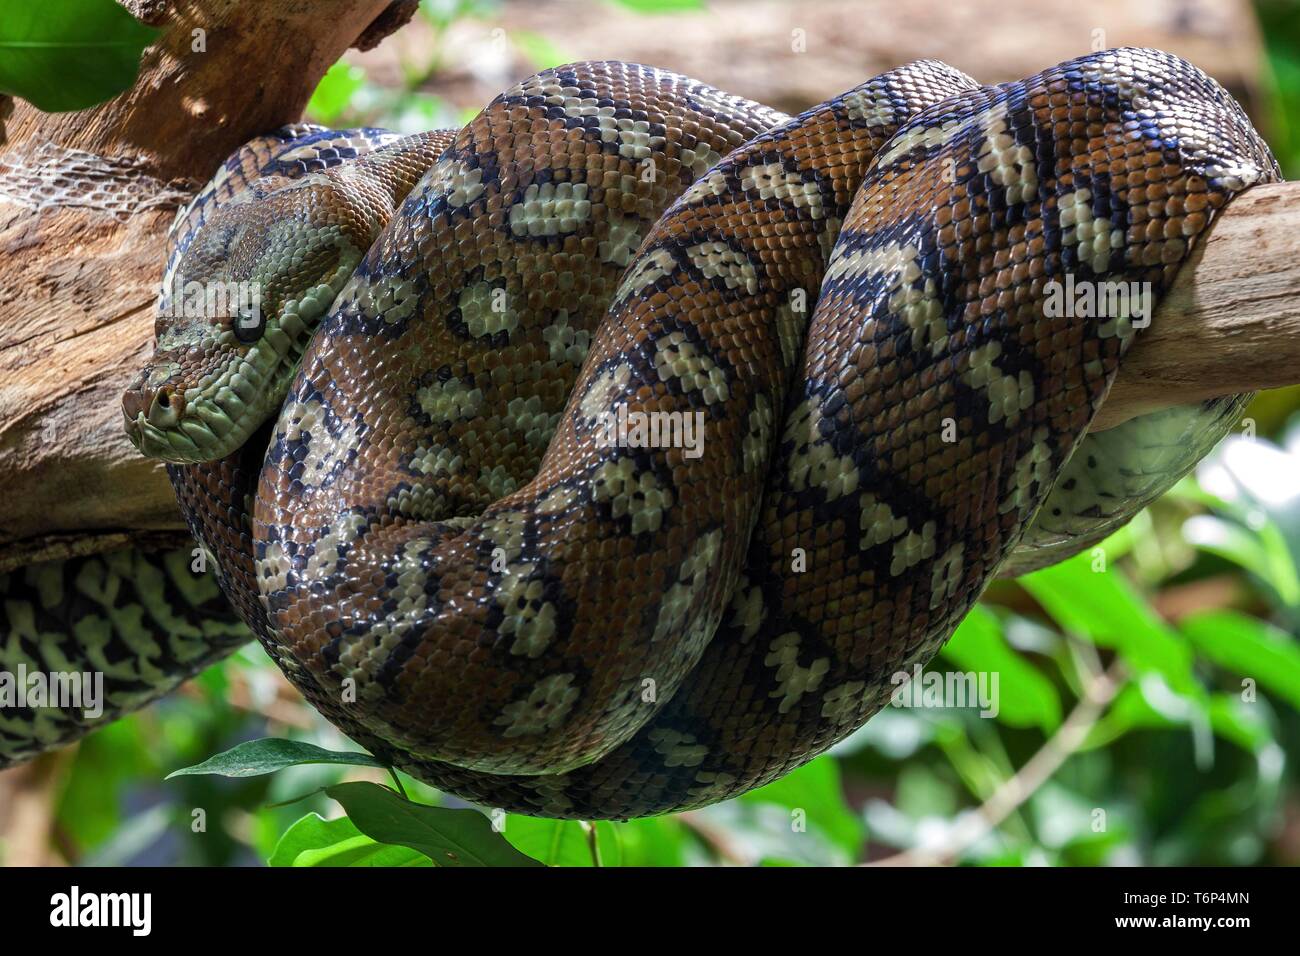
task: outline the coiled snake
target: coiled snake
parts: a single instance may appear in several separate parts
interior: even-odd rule
[[[261,306],[158,319],[157,354],[124,398],[128,434],[144,453],[165,459],[191,529],[217,561],[225,593],[289,677],[329,719],[370,750],[436,786],[489,806],[556,817],[630,817],[710,804],[778,778],[855,730],[888,700],[893,675],[933,656],[992,578],[1058,560],[1098,541],[1189,469],[1233,422],[1244,396],[1158,414],[1094,435],[1086,431],[1136,330],[1216,212],[1241,188],[1279,177],[1273,157],[1232,98],[1192,65],[1160,51],[1125,49],[1089,54],[1019,82],[985,87],[940,62],[912,62],[791,119],[672,73],[626,63],[583,63],[540,72],[501,95],[463,130],[400,138],[371,131],[287,130],[245,146],[176,222],[167,285],[250,283]],[[1123,283],[1139,297],[1119,311],[1050,309],[1046,299],[1065,281]]]

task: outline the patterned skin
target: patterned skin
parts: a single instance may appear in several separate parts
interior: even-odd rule
[[[170,256],[159,307],[155,355],[122,398],[127,436],[146,454],[174,462],[210,461],[234,453],[277,408],[314,328],[400,202],[451,139],[451,131],[435,131],[398,140],[377,130],[309,135],[276,156],[260,177],[223,202],[217,192],[227,181],[214,182],[199,205],[205,214],[196,226],[194,204],[179,218],[180,238]],[[354,161],[341,162],[345,147]]]
[[[123,715],[147,705],[249,641],[249,630],[232,611],[212,576],[194,573],[190,548],[148,553],[127,549],[87,557],[37,563],[0,576],[0,670],[14,682],[0,694],[0,769],[69,743]],[[43,701],[15,696],[18,683],[34,676],[55,674],[96,696]],[[102,675],[102,688],[93,686],[97,675]]]
[[[1140,506],[1104,479],[1133,456],[1132,438],[1080,447],[1134,331],[1128,318],[1051,316],[1043,304],[1050,279],[1148,282],[1158,295],[1217,210],[1240,188],[1278,177],[1276,164],[1233,100],[1194,67],[1159,51],[1116,50],[1077,59],[1021,82],[985,88],[945,65],[923,61],[889,72],[791,121],[674,75],[625,64],[580,64],[542,73],[505,94],[456,137],[375,241],[317,329],[277,420],[238,456],[172,471],[192,527],[217,556],[225,590],[290,678],[326,716],[375,753],[454,794],[519,812],[578,818],[625,817],[705,805],[776,779],[850,733],[887,701],[893,674],[929,659],[1042,517],[1060,511],[1041,536],[1058,560]],[[701,450],[602,444],[599,416],[618,410],[701,416]],[[1160,455],[1155,494],[1192,462]],[[154,435],[148,449],[188,461],[188,447]],[[1230,401],[1208,410],[1217,429],[1231,423]],[[134,398],[137,424],[154,398]]]
[[[38,703],[28,698],[21,707],[0,702],[0,769],[76,740],[88,732],[156,700],[252,639],[248,625],[260,603],[247,601],[251,577],[242,591],[229,577],[238,576],[239,562],[230,558],[216,566],[217,580],[205,572],[191,548],[157,551],[122,550],[63,561],[42,562],[0,575],[0,671],[6,675],[103,674],[99,714],[90,717],[77,701]],[[300,124],[249,141],[225,162],[211,180],[178,214],[171,230],[164,288],[172,288],[181,260],[204,225],[218,211],[304,177],[318,174],[401,138],[395,133],[370,129],[337,131]],[[266,440],[263,435],[227,459],[183,478],[173,469],[179,495],[189,498],[187,513],[211,516],[198,530],[221,542],[222,554],[251,549],[241,504],[229,496],[257,474]],[[181,331],[160,320],[158,331],[160,342]],[[208,337],[208,320],[187,331],[193,339]]]

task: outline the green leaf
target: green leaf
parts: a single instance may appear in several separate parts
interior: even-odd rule
[[[602,854],[605,866],[652,866],[675,867],[685,865],[687,848],[692,841],[685,826],[675,815],[635,819],[616,824],[600,821],[595,824],[601,837]],[[608,827],[615,846],[612,854],[604,849],[604,827]]]
[[[142,51],[160,32],[139,22],[114,0],[44,0],[40,3],[11,1],[0,6],[0,94],[18,95],[48,113],[86,109],[109,99],[131,87],[137,75]]]
[[[1254,679],[1261,685],[1287,700],[1293,708],[1300,709],[1300,648],[1290,636],[1260,620],[1233,611],[1222,610],[1203,612],[1189,616],[1180,622],[1180,629],[1202,654],[1220,666],[1241,676]]]
[[[543,866],[539,862],[519,852],[498,832],[494,831],[487,817],[477,810],[440,808],[413,803],[386,788],[372,783],[354,782],[328,787],[325,793],[342,805],[360,832],[381,843],[403,846],[419,851],[440,866],[456,867],[475,866]]]
[[[1109,562],[1113,562],[1132,551],[1134,546],[1135,533],[1131,523],[1122,526],[1107,537],[1097,545],[1105,554]]]
[[[1248,752],[1261,755],[1270,747],[1276,747],[1268,724],[1260,714],[1258,708],[1242,701],[1238,695],[1216,694],[1211,697],[1208,710],[1212,727],[1218,736],[1235,744]]]
[[[741,801],[753,804],[774,804],[791,810],[791,825],[803,821],[849,855],[849,859],[857,859],[861,852],[865,835],[863,825],[856,814],[849,809],[843,794],[838,765],[831,759],[821,758],[812,761],[778,780],[743,795]]]
[[[504,835],[508,842],[524,854],[549,866],[590,867],[594,865],[587,826],[578,821],[535,818],[511,814],[506,819]],[[618,856],[617,841],[610,825],[597,822],[595,831],[602,864],[606,865]]]
[[[1282,602],[1288,605],[1300,604],[1300,578],[1285,541],[1276,526],[1267,524],[1256,532],[1224,519],[1208,515],[1199,515],[1188,519],[1183,526],[1183,536],[1190,544],[1234,563],[1257,576],[1262,581],[1273,588]]]
[[[320,80],[305,109],[305,115],[311,120],[327,125],[334,123],[348,107],[353,97],[365,84],[367,74],[363,69],[338,61],[331,66]]]
[[[512,43],[536,69],[547,69],[567,63],[570,58],[545,36],[530,31],[514,30],[510,35]]]
[[[997,616],[978,604],[965,618],[943,651],[943,655],[960,669],[970,672],[982,672],[998,675],[997,719],[1003,723],[1018,727],[1039,727],[1050,733],[1061,721],[1061,705],[1059,695],[1050,680],[1013,650],[1003,636]]]
[[[306,764],[340,764],[386,768],[386,764],[369,754],[362,752],[344,752],[332,751],[307,743],[279,738],[263,738],[242,743],[199,764],[172,772],[166,779],[188,775],[214,774],[229,777],[249,777],[271,773],[288,767]]]
[[[1083,745],[1079,747],[1080,751],[1104,748],[1133,731],[1152,728],[1169,728],[1177,726],[1175,722],[1157,712],[1144,697],[1140,688],[1136,684],[1127,683],[1122,686],[1105,712],[1092,729]]]
[[[110,838],[122,824],[123,796],[135,779],[150,773],[148,748],[140,731],[141,714],[137,713],[109,724],[89,736],[78,746],[71,770],[62,788],[57,811],[60,830],[81,846],[95,846]]]
[[[1195,679],[1191,669],[1192,655],[1180,637],[1146,606],[1130,584],[1116,571],[1093,572],[1088,555],[1084,554],[1018,579],[1063,629],[1089,638],[1099,645],[1116,649],[1137,674],[1156,673],[1177,693],[1198,701],[1204,697],[1204,690]]]
[[[281,837],[267,863],[275,867],[307,867],[340,866],[357,867],[406,866],[427,867],[433,863],[421,853],[406,847],[380,844],[361,833],[347,817],[326,821],[317,814],[310,813],[297,820]]]

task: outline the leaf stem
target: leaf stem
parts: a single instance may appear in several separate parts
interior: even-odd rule
[[[394,767],[390,766],[385,769],[387,769],[399,794],[404,798],[409,800],[410,799],[406,792]]]
[[[599,847],[598,834],[595,824],[587,821],[581,821],[581,826],[583,827],[593,862],[593,866],[598,868],[603,867],[602,859]]]

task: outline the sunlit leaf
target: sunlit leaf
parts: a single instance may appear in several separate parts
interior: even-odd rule
[[[305,109],[305,115],[313,121],[328,125],[336,122],[350,104],[353,97],[365,84],[366,74],[363,69],[341,62],[332,65],[320,80]]]
[[[267,863],[275,867],[312,867],[327,866],[368,867],[433,866],[432,862],[423,854],[408,847],[380,844],[360,832],[348,817],[326,821],[313,812],[298,819],[281,837]]]
[[[374,767],[387,767],[384,763],[371,755],[363,752],[347,752],[331,751],[308,743],[278,738],[263,738],[242,743],[197,765],[173,771],[166,779],[189,775],[214,774],[229,777],[248,777],[271,773],[288,767],[306,764],[341,764]]]
[[[1054,729],[1062,719],[1059,695],[1050,680],[1007,645],[996,616],[984,607],[976,606],[966,617],[943,650],[943,656],[959,668],[968,672],[997,675],[997,720],[1012,726],[1037,726],[1047,731]]]
[[[671,867],[684,865],[686,861],[686,849],[690,839],[686,826],[674,815],[637,819],[617,824],[597,823],[602,839],[602,847],[605,847],[603,827],[608,826],[615,845],[612,851],[602,850],[605,866],[641,866]]]
[[[1268,724],[1260,717],[1259,708],[1244,703],[1239,696],[1227,694],[1216,694],[1211,697],[1208,711],[1214,731],[1218,736],[1235,744],[1246,751],[1259,755],[1265,752],[1267,748],[1277,748]]]
[[[140,732],[140,715],[133,715],[112,723],[86,738],[78,747],[68,780],[59,798],[58,817],[60,828],[75,845],[94,846],[108,839],[122,823],[122,794],[133,780],[152,771],[147,750]]]
[[[1203,690],[1196,681],[1191,670],[1191,653],[1175,632],[1154,613],[1117,571],[1094,572],[1085,554],[1021,578],[1021,583],[1063,629],[1091,639],[1099,645],[1117,649],[1136,673],[1157,672],[1175,692],[1195,698],[1203,697]]]
[[[1187,520],[1183,526],[1183,536],[1190,544],[1222,557],[1248,570],[1276,592],[1279,600],[1288,605],[1300,604],[1300,577],[1285,541],[1275,526],[1267,524],[1254,531],[1226,519],[1209,515],[1198,515]]]
[[[614,4],[642,14],[650,14],[702,10],[706,7],[703,0],[611,0]]]
[[[1133,549],[1135,536],[1132,523],[1128,523],[1119,528],[1097,545],[1105,554],[1108,561],[1112,562],[1124,556]]]
[[[804,824],[809,828],[815,828],[836,845],[854,857],[860,853],[865,834],[861,820],[848,807],[844,798],[838,765],[831,759],[818,758],[768,785],[743,795],[740,799],[748,803],[771,803],[785,808],[790,811],[792,827]]]
[[[526,855],[550,866],[587,867],[595,865],[591,844],[591,832],[587,825],[578,821],[542,819],[508,814],[503,833],[509,843]],[[603,865],[614,862],[618,854],[617,841],[611,824],[602,821],[595,824],[595,836]]]
[[[515,30],[510,33],[511,41],[535,68],[541,70],[561,65],[572,59],[565,54],[547,37],[530,31]]]
[[[519,852],[498,832],[494,830],[487,816],[475,810],[433,807],[413,803],[388,789],[372,783],[356,782],[337,785],[327,789],[326,794],[341,804],[358,830],[378,842],[408,847],[422,853],[439,866],[450,867],[482,866],[533,867],[544,865]]]

